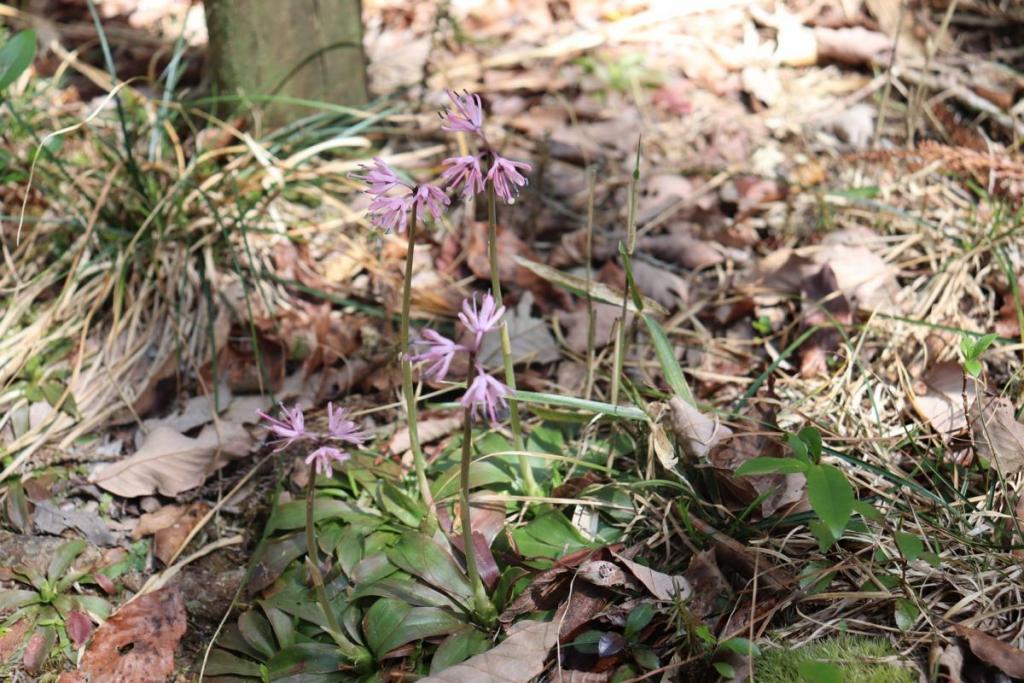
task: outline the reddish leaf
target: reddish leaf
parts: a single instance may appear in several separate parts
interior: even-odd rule
[[[56,634],[52,628],[46,627],[42,627],[37,629],[30,638],[26,646],[23,656],[23,666],[30,673],[38,673],[46,659],[54,643]]]
[[[1024,651],[975,629],[958,624],[954,624],[956,631],[967,640],[971,650],[977,657],[988,664],[997,668],[1011,678],[1024,678]]]
[[[60,677],[59,683],[84,683],[107,680],[162,683],[174,672],[174,655],[178,644],[186,629],[186,617],[184,601],[179,590],[172,586],[142,596],[124,606],[96,631],[81,661],[77,671],[67,672]]]
[[[65,627],[75,649],[82,647],[88,639],[92,631],[92,623],[88,616],[79,611],[73,611],[68,613],[65,623]]]

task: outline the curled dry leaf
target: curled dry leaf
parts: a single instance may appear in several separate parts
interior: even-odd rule
[[[421,679],[421,683],[527,683],[543,672],[548,654],[558,639],[559,626],[557,622],[523,621],[509,627],[509,637],[493,649],[473,657],[460,664],[448,668],[434,675]]]
[[[958,634],[966,639],[973,654],[986,663],[997,668],[1008,677],[1016,679],[1024,678],[1024,651],[976,629],[959,624],[954,624],[954,628]]]
[[[925,423],[932,427],[946,443],[967,427],[967,419],[964,412],[965,402],[969,410],[977,398],[975,383],[966,379],[963,369],[958,363],[950,361],[936,364],[919,380],[913,384],[910,399],[914,409]]]
[[[686,577],[680,575],[674,576],[660,572],[628,559],[618,553],[612,553],[616,558],[657,600],[672,601],[679,597],[687,600],[693,593],[694,587]]]
[[[224,466],[230,458],[248,454],[252,445],[252,438],[242,425],[222,421],[205,427],[196,438],[190,438],[168,427],[159,427],[150,433],[135,454],[119,462],[102,467],[91,475],[90,481],[115,494],[126,497],[151,495],[157,492],[167,496],[173,496],[201,485],[209,474]]]
[[[76,671],[67,672],[61,675],[58,683],[92,683],[98,681],[131,681],[139,683],[164,683],[175,670],[174,655],[180,640],[186,630],[186,615],[184,601],[180,592],[174,585],[140,596],[120,609],[96,631]]]
[[[662,235],[646,236],[639,239],[637,247],[640,252],[649,254],[667,262],[675,263],[683,267],[696,270],[716,265],[723,262],[725,258],[722,252],[711,243],[687,236],[672,233]]]
[[[179,512],[169,522],[151,531],[154,536],[154,555],[167,566],[185,541],[192,530],[209,510],[209,505],[198,500],[182,510],[179,506],[166,506],[170,507],[177,507]],[[132,536],[139,535],[139,528],[143,526],[144,515]],[[146,527],[155,526],[152,521]]]
[[[462,412],[457,412],[452,415],[437,417],[429,417],[425,419],[422,412],[417,422],[419,441],[423,444],[428,444],[451,434],[461,428],[464,416]],[[408,451],[410,447],[410,436],[408,426],[403,426],[397,430],[388,443],[388,450],[395,454],[402,454]]]
[[[705,459],[711,450],[724,439],[732,435],[732,430],[703,414],[693,406],[679,397],[673,397],[670,402],[671,411],[670,424],[678,443],[688,457],[701,460]]]
[[[979,456],[989,461],[1004,478],[1024,470],[1024,425],[1016,420],[1014,406],[1006,397],[986,397],[975,402],[971,412],[973,439]]]

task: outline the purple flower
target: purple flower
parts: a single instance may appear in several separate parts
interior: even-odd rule
[[[373,157],[373,168],[362,166],[365,171],[364,175],[351,174],[352,178],[362,181],[368,185],[366,193],[376,196],[381,196],[393,188],[399,186],[408,187],[397,176],[393,170],[379,157]]]
[[[481,169],[479,156],[468,156],[453,157],[442,160],[442,164],[447,167],[442,174],[442,178],[448,186],[454,189],[461,185],[463,197],[467,199],[483,191],[484,181]]]
[[[283,418],[279,420],[261,411],[256,413],[264,420],[272,433],[278,437],[274,442],[280,444],[275,450],[279,451],[289,446],[296,441],[306,439],[312,436],[305,428],[303,411],[297,403],[290,411],[282,403]]]
[[[332,461],[341,463],[351,458],[350,454],[337,448],[330,446],[321,446],[306,457],[305,462],[308,465],[312,464],[317,474],[325,476],[330,476],[333,472]]]
[[[437,186],[426,184],[418,186],[414,192],[412,201],[422,217],[424,208],[430,211],[435,221],[439,221],[442,208],[442,206],[447,206],[450,202],[449,198]]]
[[[392,232],[402,233],[406,230],[408,212],[411,205],[411,196],[399,197],[381,195],[374,198],[368,209],[368,215],[372,223],[385,232]]]
[[[519,172],[519,168],[528,173],[531,169],[530,165],[524,162],[519,162],[508,160],[494,153],[494,158],[486,178],[492,185],[497,195],[503,199],[507,204],[513,204],[519,188],[527,184],[527,179]]]
[[[475,416],[481,419],[485,413],[493,424],[498,423],[498,410],[507,408],[506,398],[510,393],[508,387],[496,379],[486,373],[482,367],[478,366],[476,377],[460,401],[463,406],[470,409]]]
[[[478,309],[475,295],[470,299],[464,299],[462,306],[462,311],[458,316],[460,320],[467,329],[475,335],[474,350],[478,349],[485,334],[497,328],[501,318],[507,309],[503,306],[498,307],[492,294],[488,293],[484,296],[481,304]]]
[[[361,445],[367,438],[366,434],[360,431],[355,422],[348,418],[346,409],[340,406],[336,411],[333,407],[333,403],[328,402],[328,434],[331,438],[348,443],[356,445]]]
[[[431,329],[426,329],[421,332],[421,339],[416,344],[426,345],[427,349],[421,353],[408,356],[411,363],[425,361],[431,363],[422,373],[423,377],[427,379],[442,380],[446,377],[455,353],[465,348]]]
[[[459,132],[480,133],[482,127],[483,113],[480,96],[465,92],[461,96],[448,89],[447,93],[453,104],[453,109],[441,115],[447,119],[447,124],[441,127],[444,131]]]

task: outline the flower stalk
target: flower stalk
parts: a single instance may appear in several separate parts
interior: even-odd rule
[[[401,351],[402,388],[405,401],[410,442],[421,500],[426,508],[426,516],[423,522],[423,530],[430,535],[437,527],[437,518],[433,499],[426,473],[426,462],[418,436],[418,413],[413,378],[412,362],[409,357],[411,299],[413,268],[417,222],[417,205],[412,205],[407,237],[408,241],[403,288],[402,310],[401,314],[399,347]]]
[[[502,320],[499,329],[505,381],[512,393],[509,400],[510,422],[513,440],[513,448],[517,451],[525,496],[539,497],[541,493],[536,483],[525,447],[523,436],[518,402],[515,398],[516,384],[509,331],[506,320]],[[488,249],[492,286],[492,294],[498,306],[503,304],[498,258],[497,241],[496,194],[494,186],[490,184],[487,189],[488,209]]]

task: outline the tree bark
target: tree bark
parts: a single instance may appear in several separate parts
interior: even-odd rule
[[[346,105],[359,105],[367,103],[366,62],[362,44],[361,0],[205,0],[209,38],[208,59],[216,95],[242,97],[241,103],[255,105],[264,112],[264,122],[270,127],[283,125],[316,112],[315,106],[299,104],[293,100],[304,100]],[[230,101],[218,111],[234,109],[234,103]]]

